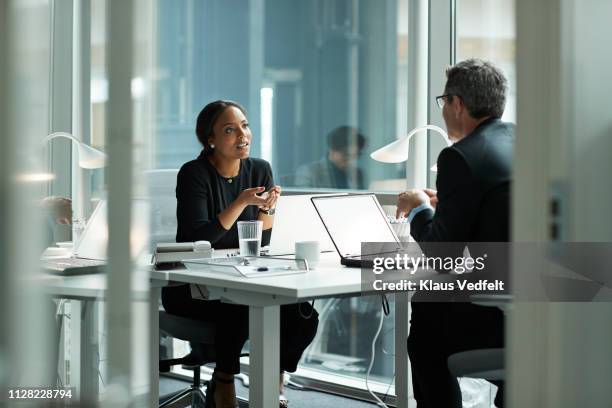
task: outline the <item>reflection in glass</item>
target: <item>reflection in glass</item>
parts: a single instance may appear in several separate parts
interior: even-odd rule
[[[341,126],[330,132],[327,139],[328,148],[323,157],[314,162],[303,165],[297,168],[295,179],[293,184],[298,187],[342,189],[366,189],[364,173],[359,166],[358,160],[366,144],[366,138],[355,128],[348,126]]]
[[[349,157],[347,169],[329,166],[330,147],[327,134],[343,126],[357,129],[369,139],[362,153],[368,153],[368,147],[386,144],[407,131],[408,69],[407,59],[408,29],[407,0],[378,2],[345,0],[330,1],[308,0],[266,0],[261,7],[237,7],[231,2],[208,0],[185,2],[160,0],[158,4],[156,90],[156,121],[153,139],[153,167],[163,169],[178,168],[198,150],[193,124],[198,113],[207,102],[218,99],[238,100],[247,110],[254,137],[251,148],[252,156],[263,158],[271,163],[276,181],[284,188],[302,186],[360,189],[369,187],[373,182],[403,177],[404,166],[380,166],[368,159],[367,154]],[[306,166],[322,161],[309,172],[324,172],[328,181],[304,181],[295,172],[299,168],[308,173]],[[233,20],[231,31],[227,28],[227,15]]]

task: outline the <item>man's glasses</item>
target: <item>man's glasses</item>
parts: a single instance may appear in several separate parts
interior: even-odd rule
[[[442,109],[447,101],[447,98],[453,96],[455,96],[451,94],[446,94],[438,96],[435,98],[437,105],[438,105],[440,109]]]

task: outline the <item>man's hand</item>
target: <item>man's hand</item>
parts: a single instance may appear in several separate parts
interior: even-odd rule
[[[422,204],[430,204],[430,198],[423,190],[413,189],[399,194],[398,199],[396,214],[396,218],[400,219],[399,218],[407,216],[411,210],[417,207]]]
[[[435,190],[426,188],[422,190],[429,196],[430,201],[430,205],[434,208],[436,208],[438,201],[437,195],[437,191]]]

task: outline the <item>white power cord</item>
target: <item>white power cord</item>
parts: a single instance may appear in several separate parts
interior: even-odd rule
[[[367,390],[377,402],[377,406],[387,408],[389,407],[370,389],[369,384],[369,376],[374,362],[375,356],[375,345],[378,338],[381,332],[385,314],[381,309],[380,315],[381,315],[379,324],[375,335],[372,341],[371,346],[371,357],[368,369],[366,373],[365,381]]]

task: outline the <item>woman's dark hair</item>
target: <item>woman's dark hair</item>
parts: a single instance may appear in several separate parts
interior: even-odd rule
[[[233,101],[221,100],[217,100],[206,105],[199,114],[197,118],[195,133],[199,141],[204,148],[205,152],[210,153],[212,149],[208,145],[208,138],[213,134],[213,127],[216,121],[223,111],[224,111],[229,107],[235,107],[241,111],[246,116],[247,114],[245,109],[239,104]]]

